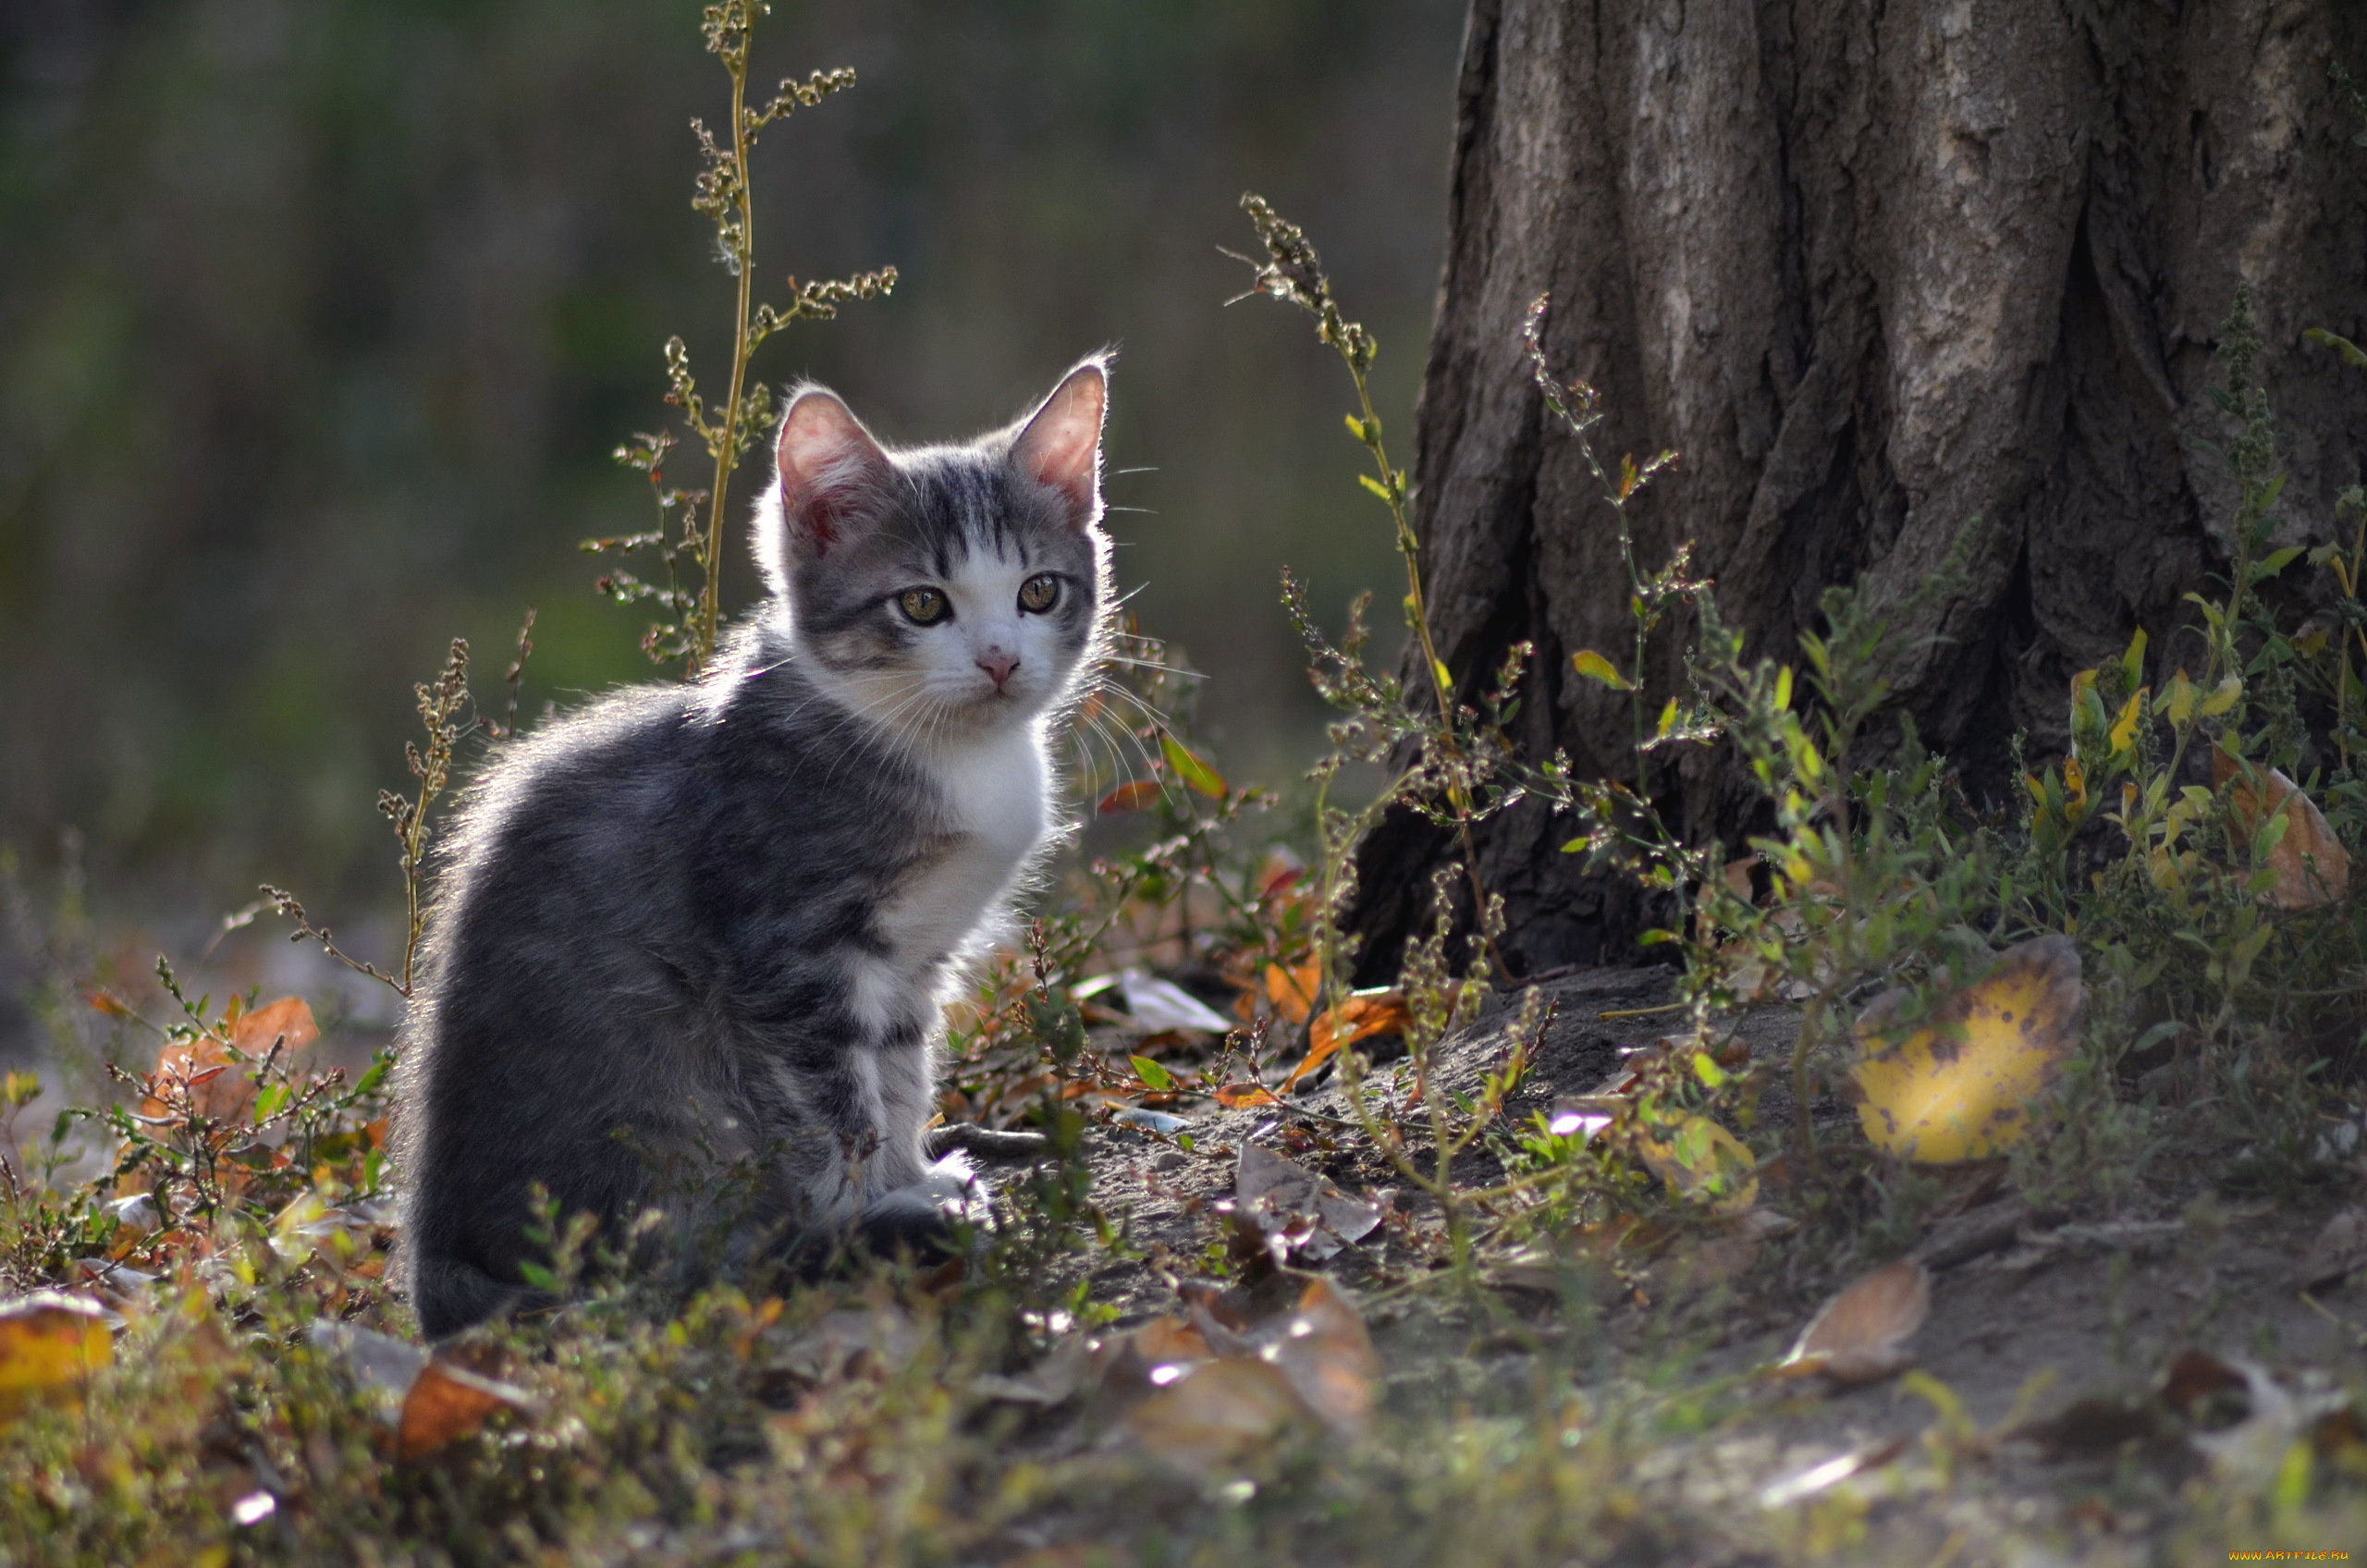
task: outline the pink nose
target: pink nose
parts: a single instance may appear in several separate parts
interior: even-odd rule
[[[990,676],[998,692],[1003,689],[1009,678],[1020,662],[1017,655],[1006,653],[999,649],[993,649],[976,658],[976,665]]]

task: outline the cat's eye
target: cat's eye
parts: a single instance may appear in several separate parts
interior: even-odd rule
[[[1039,573],[1026,580],[1019,589],[1018,603],[1023,610],[1042,613],[1050,609],[1058,600],[1060,584],[1058,577],[1050,573]]]
[[[950,612],[950,606],[945,594],[938,589],[927,587],[916,587],[902,591],[896,599],[903,615],[914,624],[924,626],[932,625],[945,619]]]

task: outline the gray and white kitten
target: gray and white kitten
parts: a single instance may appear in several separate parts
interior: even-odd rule
[[[763,1240],[866,1231],[874,1241],[927,1233],[968,1177],[958,1155],[931,1164],[925,1147],[944,998],[966,959],[979,952],[1054,824],[1049,731],[1098,652],[1110,594],[1098,478],[1107,365],[1098,356],[1078,365],[1028,419],[967,445],[888,450],[827,389],[798,388],[778,427],[776,481],[758,509],[755,544],[771,600],[700,683],[619,692],[526,741],[501,758],[466,801],[408,1020],[396,1087],[404,1277],[424,1333],[441,1337],[521,1299],[532,1187],[609,1227],[630,1226],[656,1199],[656,1167],[679,1157],[757,1162],[756,1192],[742,1232]]]

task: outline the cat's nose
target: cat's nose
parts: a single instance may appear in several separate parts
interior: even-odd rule
[[[991,649],[976,657],[976,666],[986,671],[992,680],[998,692],[1003,690],[1009,678],[1020,663],[1018,655],[1000,649]]]

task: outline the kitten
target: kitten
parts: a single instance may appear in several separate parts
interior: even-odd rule
[[[1111,592],[1098,480],[1107,364],[1098,355],[1079,364],[1027,420],[966,445],[889,451],[827,389],[797,388],[777,429],[777,480],[759,506],[755,546],[771,599],[698,684],[622,691],[523,741],[472,789],[453,841],[396,1079],[405,1279],[424,1333],[441,1337],[523,1300],[531,1186],[610,1227],[630,1226],[656,1197],[655,1167],[682,1159],[755,1160],[760,1175],[740,1251],[852,1232],[878,1243],[939,1231],[968,1174],[957,1155],[931,1165],[924,1146],[945,994],[984,943],[1053,826],[1049,731],[1100,649]]]

